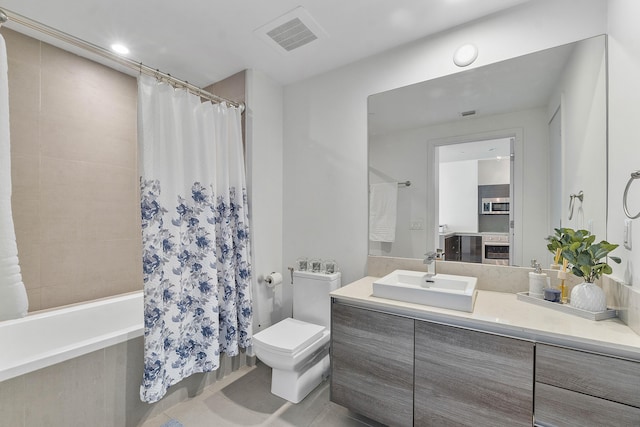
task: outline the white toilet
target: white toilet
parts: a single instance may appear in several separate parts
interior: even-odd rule
[[[256,356],[264,363],[272,368],[272,379],[271,392],[276,395],[297,404],[310,392],[321,383],[323,377],[329,373],[330,308],[330,292],[341,287],[341,276],[339,272],[330,274],[293,271],[293,318],[287,318],[254,335],[253,346]]]

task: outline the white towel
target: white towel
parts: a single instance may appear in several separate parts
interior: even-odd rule
[[[21,276],[17,253],[17,247],[11,207],[11,170],[10,147],[8,91],[8,71],[5,41],[0,34],[0,320],[22,317],[26,315],[28,307],[27,295]]]
[[[371,184],[370,193],[370,217],[369,224],[371,241],[388,242],[394,242],[395,238],[397,211],[397,200],[398,182],[384,183]]]

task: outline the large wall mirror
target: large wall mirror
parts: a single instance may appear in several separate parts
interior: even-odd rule
[[[369,255],[420,258],[428,251],[442,249],[448,260],[528,266],[532,258],[547,263],[551,260],[544,239],[557,226],[588,229],[602,239],[606,238],[607,194],[607,110],[606,39],[604,35],[370,96],[368,101],[369,229]]]

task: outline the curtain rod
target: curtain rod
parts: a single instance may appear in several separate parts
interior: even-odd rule
[[[243,113],[246,106],[241,102],[234,101],[211,93],[197,86],[145,65],[141,62],[137,62],[131,59],[113,53],[106,49],[38,22],[25,17],[19,14],[4,9],[0,9],[0,26],[9,20],[16,23],[64,42],[88,51],[125,66],[129,68],[165,81],[174,86],[182,87],[196,95],[211,101],[220,102],[225,102],[239,108]]]

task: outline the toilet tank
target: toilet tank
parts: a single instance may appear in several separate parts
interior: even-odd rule
[[[324,326],[330,329],[330,298],[329,293],[341,287],[341,276],[340,272],[328,274],[303,271],[294,271],[293,276],[293,318],[315,324]]]

